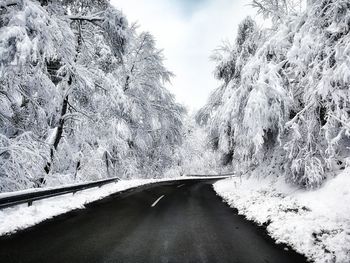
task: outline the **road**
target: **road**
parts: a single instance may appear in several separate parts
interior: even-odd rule
[[[247,221],[230,208],[217,196],[212,188],[213,180],[192,180],[167,183],[133,191],[124,194],[112,196],[103,200],[89,205],[86,209],[69,213],[43,223],[29,229],[7,237],[0,237],[0,262],[54,262],[66,263],[73,262],[176,262],[241,263],[293,263],[306,262],[304,258],[292,251],[285,251],[282,246],[277,246],[266,234],[264,230]]]

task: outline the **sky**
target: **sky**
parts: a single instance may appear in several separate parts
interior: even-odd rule
[[[255,11],[249,6],[250,0],[111,0],[112,4],[126,15],[130,23],[137,22],[140,26],[140,31],[148,31],[155,36],[157,43],[157,48],[163,49],[166,67],[175,74],[171,84],[166,85],[176,97],[177,101],[187,106],[190,111],[194,111],[200,109],[206,102],[210,94],[219,84],[214,78],[213,73],[215,64],[209,58],[213,51],[220,46],[221,42],[227,40],[234,41],[238,25],[248,14],[255,18]]]

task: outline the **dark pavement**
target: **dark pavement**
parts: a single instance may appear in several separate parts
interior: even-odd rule
[[[230,208],[217,196],[212,188],[213,181],[207,180],[192,180],[168,183],[152,186],[113,196],[91,204],[86,209],[72,212],[47,221],[29,229],[10,236],[0,238],[0,262],[8,263],[17,262],[58,262],[62,263],[81,262],[175,262],[182,263],[193,262],[272,263],[293,263],[306,262],[304,258],[292,251],[284,251],[282,246],[277,246],[266,234],[264,230],[247,221]],[[153,204],[162,196],[158,203]]]

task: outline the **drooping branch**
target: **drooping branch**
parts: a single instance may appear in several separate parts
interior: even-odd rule
[[[19,3],[19,1],[17,0],[13,0],[11,1],[6,1],[2,3],[0,3],[0,9],[5,8],[12,6],[18,5]]]

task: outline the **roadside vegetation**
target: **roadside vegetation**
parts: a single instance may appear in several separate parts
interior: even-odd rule
[[[0,2],[0,192],[72,183],[117,176],[121,178],[138,178],[161,177],[166,169],[171,165],[174,148],[182,142],[183,116],[186,110],[174,100],[174,96],[163,86],[173,76],[164,66],[162,53],[156,46],[154,37],[149,32],[139,32],[137,24],[129,24],[127,18],[118,10],[111,6],[108,0],[76,0],[72,1],[60,0],[6,0]]]
[[[215,74],[222,84],[214,90],[207,103],[197,114],[197,122],[207,128],[212,146],[222,157],[224,165],[232,165],[235,172],[243,174],[250,173],[262,166],[266,169],[261,176],[275,175],[284,176],[287,181],[308,189],[317,188],[326,180],[336,175],[338,171],[344,169],[349,161],[350,131],[349,119],[350,85],[350,4],[348,0],[335,0],[307,1],[307,5],[303,6],[301,1],[281,1],[257,0],[252,2],[256,9],[272,22],[272,27],[261,29],[251,17],[247,17],[239,26],[235,41],[220,48],[212,57],[217,63]]]

